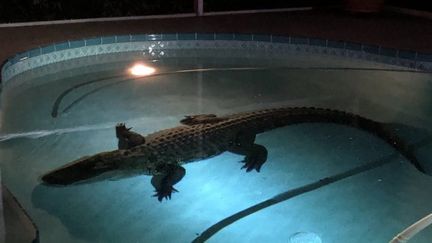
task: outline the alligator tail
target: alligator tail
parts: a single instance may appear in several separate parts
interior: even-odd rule
[[[368,132],[382,139],[394,148],[412,163],[418,171],[426,174],[426,171],[417,159],[414,153],[413,148],[397,135],[395,131],[388,124],[379,122],[354,114],[336,110],[308,107],[300,107],[298,108],[283,108],[270,111],[272,117],[274,117],[272,126],[273,128],[285,126],[291,124],[311,122],[319,122],[332,123],[351,126]],[[267,129],[263,129],[260,131],[269,130]]]

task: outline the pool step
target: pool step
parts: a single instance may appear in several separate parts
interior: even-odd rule
[[[0,204],[0,242],[4,242],[23,243],[39,243],[39,235],[38,230],[36,226],[22,207],[18,202],[11,192],[1,183]]]

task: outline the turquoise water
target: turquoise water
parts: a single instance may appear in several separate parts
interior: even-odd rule
[[[208,242],[381,242],[387,242],[402,230],[430,212],[432,177],[420,173],[383,141],[358,129],[332,124],[304,124],[287,127],[260,134],[255,142],[266,146],[270,155],[260,173],[240,171],[242,157],[227,152],[217,157],[186,165],[186,177],[175,186],[179,190],[170,201],[159,202],[154,198],[149,176],[142,176],[67,187],[51,187],[40,184],[39,177],[46,172],[82,156],[115,149],[117,144],[114,127],[117,122],[124,122],[138,132],[144,134],[175,126],[184,115],[206,113],[224,114],[270,107],[291,106],[314,106],[345,110],[379,121],[391,123],[400,131],[401,136],[416,146],[419,160],[432,170],[432,143],[430,127],[432,120],[432,75],[408,72],[349,70],[302,69],[310,67],[344,67],[393,69],[399,67],[340,58],[297,54],[282,60],[267,58],[169,58],[143,61],[157,69],[158,75],[133,80],[125,72],[134,62],[141,59],[138,53],[131,53],[101,64],[99,59],[91,66],[84,57],[81,65],[65,63],[61,68],[42,68],[16,76],[2,92],[0,151],[2,180],[22,204],[39,228],[41,242],[191,242],[216,223],[247,208],[286,192],[371,162],[384,159],[384,165],[265,207],[223,227],[209,238]],[[427,229],[415,237],[412,242],[427,242],[432,236],[432,229]],[[288,67],[303,67],[296,70]]]

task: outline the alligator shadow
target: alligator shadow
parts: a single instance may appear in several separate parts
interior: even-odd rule
[[[217,222],[206,229],[191,242],[193,243],[199,243],[204,242],[223,229],[241,219],[258,212],[266,208],[320,188],[342,180],[385,165],[393,161],[402,155],[396,152],[395,153],[367,163],[343,172],[327,177],[318,180],[309,184],[280,193],[271,198],[249,207],[233,214]],[[400,124],[389,124],[396,132],[409,146],[414,152],[420,163],[428,175],[432,176],[432,134],[428,131]]]
[[[108,181],[65,187],[48,186],[44,184],[40,184],[35,187],[32,192],[31,198],[33,206],[44,211],[59,220],[67,232],[56,232],[58,239],[63,237],[83,240],[87,242],[115,242],[122,241],[130,235],[136,234],[136,228],[124,226],[130,224],[123,222],[126,220],[137,220],[141,223],[146,218],[155,218],[158,212],[153,210],[143,210],[146,208],[152,208],[156,203],[154,199],[150,197],[151,193],[151,188],[143,187],[143,184],[147,184],[150,182],[145,177],[139,176],[140,177],[131,178],[113,182]],[[39,227],[42,242],[55,228],[43,223]],[[144,221],[141,225],[143,231],[149,230],[152,225]]]
[[[90,197],[88,193],[64,187],[51,187],[41,184],[34,188],[32,195],[32,204],[37,208],[44,210],[49,214],[59,219],[66,228],[70,234],[79,239],[83,239],[90,242],[95,242],[101,240],[99,235],[97,233],[103,226],[94,224],[94,220],[100,212],[98,210],[94,210],[98,202]],[[42,240],[48,229],[43,229],[42,225],[38,227],[40,228]]]

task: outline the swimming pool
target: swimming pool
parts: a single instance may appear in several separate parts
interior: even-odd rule
[[[417,157],[427,169],[432,170],[432,147],[430,140],[432,75],[428,71],[431,63],[420,60],[421,54],[399,51],[393,57],[390,49],[358,44],[315,39],[266,35],[193,34],[115,36],[60,43],[22,53],[10,61],[3,70],[0,147],[2,180],[22,204],[40,229],[40,242],[198,242],[206,239],[210,242],[292,242],[303,237],[304,242],[387,242],[402,230],[430,212],[430,207],[432,178],[418,171],[389,145],[373,135],[355,128],[329,123],[307,123],[280,128],[258,135],[255,142],[268,148],[268,159],[260,173],[240,171],[242,156],[226,152],[216,157],[185,165],[187,174],[175,187],[180,191],[161,203],[155,199],[149,176],[139,176],[65,187],[53,187],[39,183],[40,175],[80,157],[117,148],[114,125],[122,121],[143,135],[176,126],[185,115],[213,113],[219,115],[275,107],[305,107],[310,106],[336,109],[354,113],[378,121],[392,124],[400,136],[415,147]],[[330,178],[375,161],[384,161],[381,165],[307,192],[286,196],[295,190],[325,178]],[[150,76],[134,77],[127,72],[137,62],[153,67],[157,71]],[[432,229],[427,229],[415,237],[415,242],[425,242],[432,237]],[[261,205],[255,210],[248,210],[236,221],[230,221],[229,217],[255,205]]]

